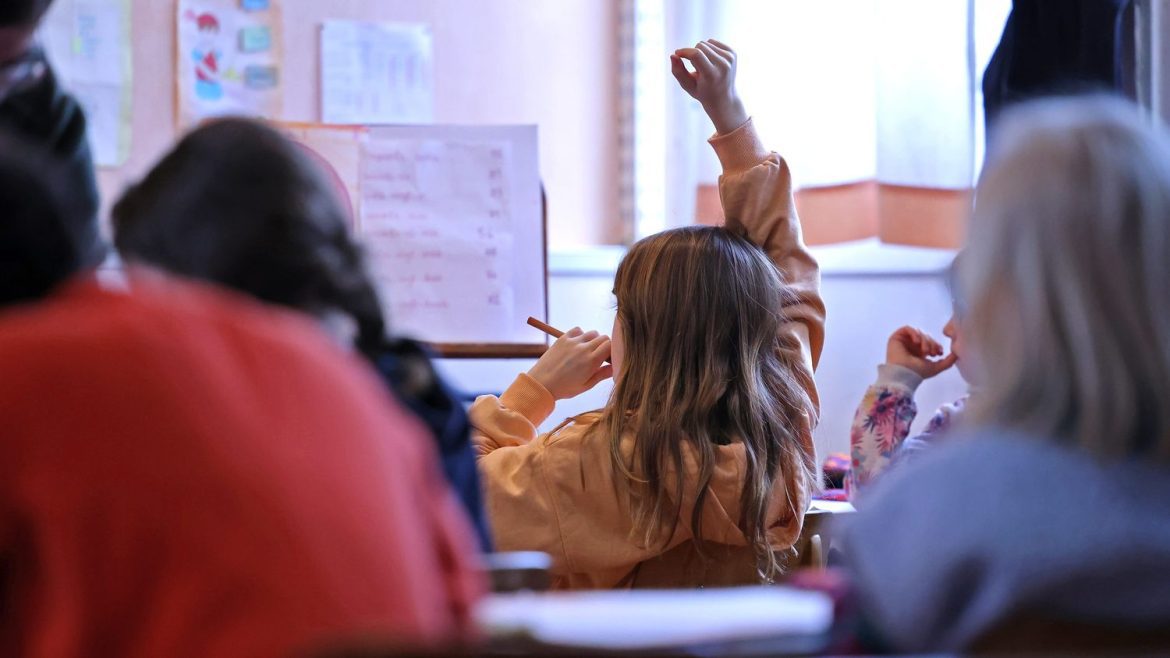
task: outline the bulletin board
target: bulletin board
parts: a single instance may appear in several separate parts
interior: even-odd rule
[[[281,99],[281,121],[322,123],[321,40],[323,26],[337,20],[428,26],[433,45],[434,100],[431,112],[436,123],[468,125],[538,124],[542,135],[539,146],[542,180],[548,191],[550,239],[555,247],[620,241],[621,227],[617,222],[620,155],[617,143],[597,136],[618,134],[616,5],[603,2],[544,3],[527,0],[494,0],[485,3],[462,0],[279,0],[281,58],[277,77]],[[125,52],[130,59],[125,74],[129,130],[111,142],[113,155],[97,169],[104,217],[124,189],[144,175],[184,131],[178,118],[176,69],[178,0],[54,0],[56,6],[126,4],[124,31],[131,43]],[[566,44],[589,44],[599,54],[585,58]]]
[[[316,123],[322,122],[321,33],[326,24],[338,21],[377,22],[427,27],[434,46],[434,78],[433,121],[444,124],[473,125],[539,124],[541,177],[552,203],[549,207],[564,243],[575,244],[577,231],[587,243],[599,217],[617,216],[617,146],[596,139],[597,134],[616,134],[616,116],[595,109],[613,100],[612,68],[581,58],[532,57],[533,52],[559,53],[568,28],[574,26],[580,40],[596,43],[607,53],[613,53],[613,9],[606,3],[577,3],[568,8],[516,0],[470,3],[460,0],[437,0],[421,3],[411,0],[267,0],[279,17],[280,29],[269,34],[280,57],[275,77],[260,74],[253,83],[277,82],[280,99],[279,119],[285,122]],[[73,0],[78,4],[123,2],[129,7],[125,26],[131,59],[125,92],[130,99],[125,140],[119,141],[118,156],[98,168],[104,217],[125,188],[139,179],[176,141],[185,129],[176,97],[180,20],[184,14],[179,0]],[[535,334],[519,343],[486,342],[476,347],[461,343],[457,349],[442,343],[443,352],[458,355],[533,356],[545,348],[543,337]],[[518,30],[531,36],[519,41],[502,37]],[[248,49],[264,39],[259,35],[249,35]],[[546,215],[540,225],[547,242],[549,222]],[[546,258],[544,245],[536,254],[543,267]],[[184,54],[185,63],[197,64],[193,52]],[[200,13],[192,6],[196,28]],[[226,0],[249,5],[254,0]],[[216,29],[205,19],[205,29]]]

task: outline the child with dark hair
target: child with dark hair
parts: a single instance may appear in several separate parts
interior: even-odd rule
[[[471,607],[482,588],[474,560],[462,549],[474,540],[463,514],[435,465],[435,456],[419,425],[386,399],[379,382],[364,368],[345,358],[303,317],[194,284],[130,272],[125,289],[104,287],[86,267],[65,219],[71,212],[59,185],[69,182],[37,148],[0,137],[0,419],[0,584],[4,621],[0,626],[0,655],[288,655],[379,634],[402,643],[442,643],[461,637],[471,629]]]
[[[0,4],[0,129],[44,148],[63,161],[62,174],[67,181],[64,191],[77,206],[77,211],[64,217],[77,237],[82,259],[88,265],[97,265],[105,255],[105,249],[97,223],[99,201],[92,160],[86,134],[86,122],[82,109],[75,99],[63,91],[35,40],[35,33],[40,21],[50,4],[50,0],[7,0]]]
[[[67,197],[60,190],[63,174],[59,167],[35,147],[9,135],[0,135],[0,208],[4,209],[0,222],[0,309],[11,304],[33,301],[43,298],[61,283],[82,268],[82,257],[76,237],[69,230]]]
[[[489,545],[467,419],[461,403],[433,369],[425,349],[412,341],[389,338],[379,297],[360,250],[349,230],[345,208],[321,170],[298,146],[276,131],[249,119],[223,119],[206,124],[187,135],[141,182],[129,189],[112,209],[116,248],[128,263],[150,264],[184,276],[213,282],[248,294],[260,300],[297,309],[316,317],[342,344],[351,345],[371,362],[398,398],[429,426],[439,445],[445,472],[476,524],[484,548]]]

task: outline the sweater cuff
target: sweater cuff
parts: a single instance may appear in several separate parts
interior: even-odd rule
[[[516,379],[500,397],[500,402],[503,407],[521,414],[535,425],[539,425],[553,412],[555,405],[555,400],[549,391],[533,378],[525,373],[520,373]]]
[[[921,376],[909,369],[902,366],[891,364],[883,364],[878,366],[878,377],[875,385],[896,385],[904,387],[914,392],[924,380]]]
[[[715,135],[708,140],[720,161],[724,174],[734,173],[747,170],[755,166],[769,157],[770,153],[763,145],[754,127],[753,121],[749,118],[745,123],[731,132],[724,135]]]

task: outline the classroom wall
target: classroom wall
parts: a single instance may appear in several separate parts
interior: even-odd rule
[[[322,21],[330,18],[427,23],[434,34],[435,120],[444,123],[536,123],[539,127],[541,169],[549,200],[550,243],[551,247],[617,243],[622,236],[617,216],[617,70],[616,3],[593,0],[492,0],[485,2],[462,0],[283,0],[285,121],[319,121],[319,27]],[[142,175],[176,138],[174,87],[174,29],[176,0],[133,0],[134,71],[132,149],[125,166],[99,171],[99,181],[107,209],[124,185]]]
[[[491,0],[483,3],[464,0],[329,0],[284,0],[286,120],[317,121],[318,25],[326,18],[429,22],[435,34],[436,120],[454,123],[538,123],[541,137],[541,167],[549,198],[551,248],[618,242],[617,201],[617,131],[615,2],[596,0]],[[830,314],[826,347],[818,375],[823,416],[815,437],[819,453],[846,451],[852,411],[884,355],[884,336],[903,323],[940,331],[949,311],[949,301],[938,277],[915,276],[844,277],[827,274],[823,283]],[[98,172],[107,207],[126,183],[138,178],[176,139],[174,96],[174,0],[134,0],[134,102],[132,151],[125,166]],[[550,278],[550,321],[559,327],[577,325],[609,331],[613,318],[612,272],[586,276],[555,274]],[[441,365],[464,389],[497,393],[532,361],[446,361]],[[919,399],[921,427],[939,403],[954,400],[966,389],[956,373],[948,373],[924,386]],[[602,406],[609,392],[606,384],[578,399],[562,403],[545,429],[571,414]]]
[[[941,275],[837,275],[827,272],[822,282],[828,313],[825,349],[816,375],[822,406],[821,423],[813,435],[820,459],[830,452],[848,452],[851,419],[862,394],[876,375],[876,366],[884,360],[886,336],[906,323],[930,331],[945,344],[941,331],[950,313],[950,299]],[[613,321],[612,272],[585,276],[555,275],[550,278],[550,322],[556,326],[594,328],[609,333]],[[531,367],[532,360],[445,361],[440,366],[455,382],[469,392],[501,392],[517,374]],[[916,398],[920,413],[913,428],[921,432],[938,405],[951,402],[965,394],[967,386],[953,369],[924,384]],[[569,416],[603,406],[611,388],[608,382],[577,398],[559,403],[555,414],[541,426],[547,431]]]

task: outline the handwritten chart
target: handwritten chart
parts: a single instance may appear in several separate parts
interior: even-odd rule
[[[523,322],[530,315],[543,317],[545,310],[544,250],[535,127],[388,126],[370,128],[361,159],[360,188],[360,228],[395,331],[436,343],[542,343],[542,337]]]

